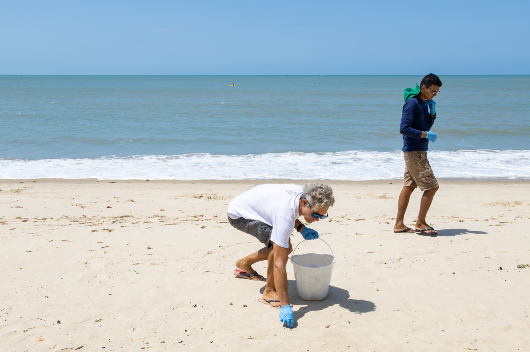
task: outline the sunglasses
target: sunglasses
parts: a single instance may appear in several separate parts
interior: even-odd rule
[[[315,218],[326,219],[328,216],[327,212],[325,215],[321,215],[317,213],[314,212],[311,207],[310,203],[308,201],[308,205],[312,213],[312,217]]]
[[[427,88],[432,94],[436,96],[437,95],[441,92],[439,91],[435,91],[431,90],[433,89]]]

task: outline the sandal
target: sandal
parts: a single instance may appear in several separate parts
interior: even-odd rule
[[[393,232],[395,233],[411,233],[415,232],[415,231],[408,227],[407,226],[404,230],[396,231]]]
[[[416,229],[416,231],[418,234],[427,236],[436,237],[438,234],[438,232],[432,227],[428,225],[426,226],[429,226],[421,230]],[[427,232],[429,231],[436,231],[434,232]]]
[[[266,281],[266,279],[262,276],[260,275],[256,272],[250,274],[243,271],[239,269],[235,269],[234,272],[235,277],[238,278],[248,279],[256,281]],[[253,278],[254,275],[257,278]]]
[[[281,301],[277,300],[267,300],[263,298],[259,298],[258,301],[259,302],[267,305],[273,308],[281,308],[281,306],[280,305],[276,306],[271,303],[276,303]]]

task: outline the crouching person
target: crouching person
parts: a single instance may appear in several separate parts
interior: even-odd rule
[[[237,229],[255,237],[265,246],[259,250],[236,261],[235,276],[260,281],[266,280],[251,267],[255,263],[261,261],[268,260],[266,285],[261,302],[277,307],[281,307],[280,320],[292,328],[294,323],[292,307],[289,300],[286,267],[289,255],[292,251],[290,236],[294,228],[301,233],[304,239],[310,240],[319,238],[318,232],[305,226],[298,218],[302,216],[308,224],[327,218],[328,209],[335,203],[333,192],[330,186],[314,183],[308,183],[304,187],[292,184],[266,184],[255,187],[233,199],[228,206],[228,219],[231,225]]]

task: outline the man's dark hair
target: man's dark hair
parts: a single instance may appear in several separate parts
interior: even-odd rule
[[[420,87],[424,85],[425,85],[426,88],[430,88],[433,84],[439,87],[443,86],[442,85],[442,83],[438,76],[432,73],[430,73],[423,78],[421,82]]]

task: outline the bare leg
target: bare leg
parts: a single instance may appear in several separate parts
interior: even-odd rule
[[[415,188],[410,186],[404,186],[400,194],[398,202],[398,211],[394,228],[394,231],[400,231],[405,229],[408,227],[404,223],[404,216],[409,203],[410,197]],[[408,232],[414,232],[413,230]]]
[[[272,251],[271,251],[268,257],[267,277],[268,278],[267,283],[265,289],[265,291],[275,291],[275,287],[273,273],[274,256],[274,252]]]
[[[254,263],[265,260],[269,257],[269,253],[273,252],[271,248],[265,247],[243,258],[236,261],[236,267],[250,274],[255,272],[253,268],[251,267]],[[258,279],[256,276],[252,278]]]
[[[426,222],[426,216],[429,209],[432,203],[435,194],[440,187],[435,187],[437,188],[430,189],[424,192],[421,199],[420,209],[418,217],[416,224],[416,229],[421,230],[426,228],[429,226]],[[425,232],[428,234],[436,234],[439,232],[432,230]]]
[[[266,300],[279,300],[279,297],[276,291],[274,276],[274,253],[275,252],[271,251],[268,258],[267,281],[265,289],[263,293],[263,298]],[[289,255],[293,249],[289,239]],[[280,306],[280,302],[272,302],[271,305],[276,306]]]

